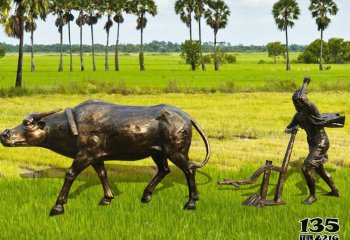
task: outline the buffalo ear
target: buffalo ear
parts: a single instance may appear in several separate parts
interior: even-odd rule
[[[46,125],[47,124],[43,121],[39,121],[38,123],[37,121],[37,124],[40,129],[44,129]]]

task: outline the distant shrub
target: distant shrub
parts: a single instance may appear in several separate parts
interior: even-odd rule
[[[180,56],[186,61],[186,63],[191,65],[191,70],[193,71],[197,70],[196,69],[200,64],[200,56],[201,46],[199,41],[187,40],[185,42],[181,44],[181,48],[182,52]]]
[[[232,54],[225,54],[225,56],[224,56],[227,63],[230,64],[236,63],[236,56]]]
[[[234,82],[232,81],[228,81],[230,82],[226,82],[219,88],[220,92],[228,93],[232,93],[237,92],[237,90]]]
[[[296,83],[292,80],[288,79],[286,80],[284,80],[270,81],[264,85],[263,90],[268,91],[276,91],[287,92],[291,92],[295,91],[298,87]]]
[[[265,64],[266,62],[262,59],[261,58],[258,62],[258,64]]]
[[[0,45],[0,58],[4,57],[6,53],[5,48],[5,47]]]
[[[204,63],[207,64],[211,64],[212,62],[212,56],[208,54],[204,55],[202,57]]]
[[[164,91],[167,93],[177,93],[181,91],[181,90],[177,81],[175,80],[170,80]]]

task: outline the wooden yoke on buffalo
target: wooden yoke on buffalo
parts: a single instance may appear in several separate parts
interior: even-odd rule
[[[251,196],[242,203],[248,206],[262,207],[274,205],[282,205],[286,203],[282,199],[283,188],[286,178],[287,171],[292,151],[295,139],[297,132],[297,128],[291,135],[287,149],[284,158],[283,162],[281,167],[273,166],[271,161],[267,160],[265,165],[261,166],[252,176],[249,180],[240,180],[236,181],[227,179],[225,179],[217,184],[222,185],[232,185],[236,187],[240,187],[241,185],[254,184],[262,173],[264,173],[259,193]],[[276,171],[280,173],[274,198],[273,200],[267,200],[267,195],[268,187],[271,171]]]

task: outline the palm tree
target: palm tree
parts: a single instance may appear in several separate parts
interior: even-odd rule
[[[294,22],[299,19],[298,18],[300,14],[300,9],[296,0],[280,0],[273,5],[272,13],[276,24],[278,29],[282,31],[285,31],[286,41],[286,70],[289,71],[290,69],[289,53],[288,36],[288,27],[292,28],[294,26]]]
[[[30,32],[31,33],[30,37],[31,41],[31,72],[35,72],[34,54],[34,31],[36,30],[37,26],[35,20],[38,17],[34,14],[36,13],[31,12],[28,16],[27,21],[26,19],[25,25],[24,27],[26,32]]]
[[[55,21],[55,25],[57,28],[60,35],[60,57],[58,71],[61,72],[63,71],[63,28],[66,23],[67,23],[64,18],[65,8],[67,1],[65,0],[56,0],[54,1],[50,1],[50,11],[55,15],[57,15],[57,17]]]
[[[338,8],[335,2],[331,0],[311,0],[311,2],[309,8],[312,14],[312,17],[315,18],[318,29],[321,32],[320,51],[319,69],[323,71],[323,65],[322,61],[323,55],[323,32],[329,25],[331,21],[331,20],[327,15],[327,14],[332,15],[336,15],[339,9]]]
[[[195,15],[194,16],[195,20],[198,22],[199,32],[199,42],[201,46],[200,53],[201,57],[201,61],[202,69],[204,72],[206,69],[203,59],[202,50],[202,39],[201,32],[202,34],[201,23],[201,19],[205,12],[205,4],[206,0],[197,0],[196,2],[195,0],[194,11]]]
[[[31,33],[30,37],[31,41],[31,72],[35,72],[34,55],[34,31],[36,30],[37,26],[35,20],[39,17],[44,20],[45,20],[47,14],[49,10],[49,2],[47,1],[38,1],[32,0],[27,2],[29,9],[28,7],[28,12],[27,17],[24,28],[26,32],[30,32]],[[37,5],[40,4],[40,6]]]
[[[148,13],[154,17],[157,13],[157,7],[154,1],[152,0],[134,0],[132,1],[126,3],[128,3],[127,10],[129,13],[130,11],[133,13],[137,16],[137,25],[136,30],[140,30],[141,36],[140,53],[139,55],[140,71],[145,71],[144,63],[143,44],[143,31],[147,24],[147,18],[145,17],[147,13]]]
[[[192,13],[194,12],[195,4],[195,0],[177,0],[175,3],[175,10],[176,14],[179,14],[180,16],[181,21],[186,24],[186,25],[189,29],[190,33],[190,39],[192,42]]]
[[[1,23],[5,26],[5,31],[8,36],[14,37],[19,39],[19,50],[16,80],[15,87],[22,87],[22,76],[23,54],[24,27],[25,19],[29,17],[25,15],[31,7],[29,6],[34,6],[33,9],[35,9],[39,16],[43,16],[43,19],[48,9],[42,6],[48,6],[48,0],[26,0],[28,1],[20,0],[16,0],[12,1],[8,0],[3,0],[0,4],[0,19]],[[11,11],[11,7],[14,7],[14,14],[10,16],[9,14]]]
[[[117,24],[117,34],[115,50],[115,71],[119,71],[120,67],[119,66],[119,42],[120,24],[122,24],[124,22],[123,13],[126,9],[126,0],[121,0],[117,1],[114,1],[113,8],[115,15],[113,18],[113,19]]]
[[[83,35],[82,28],[85,23],[85,20],[84,11],[87,5],[86,1],[85,0],[81,0],[79,1],[75,1],[74,5],[74,9],[79,11],[79,15],[77,19],[76,20],[76,24],[79,26],[80,30],[80,55],[81,71],[83,71],[85,70],[83,54],[83,46],[82,41]]]
[[[110,30],[113,25],[113,21],[111,19],[112,10],[111,1],[107,1],[98,1],[97,6],[96,6],[99,12],[102,13],[106,13],[107,15],[107,20],[104,26],[104,28],[106,32],[106,40],[105,59],[105,71],[109,71],[108,55],[109,51],[109,36]]]
[[[73,69],[73,65],[72,52],[71,35],[71,29],[70,22],[74,20],[74,16],[71,12],[73,8],[73,4],[72,1],[66,1],[65,4],[65,12],[63,15],[64,24],[67,24],[68,26],[68,37],[69,41],[70,57],[70,70],[72,73]]]
[[[89,14],[86,14],[84,20],[85,18],[85,23],[89,25],[91,30],[91,34],[92,48],[92,55],[93,67],[93,71],[96,71],[95,53],[94,46],[94,38],[93,25],[97,24],[98,20],[98,18],[102,17],[98,13],[96,14],[95,15],[93,8],[94,10],[93,6],[94,7],[93,4],[89,10],[88,9]]]
[[[58,28],[58,32],[60,33],[60,59],[58,71],[61,72],[63,71],[63,28],[64,24],[63,15],[63,11],[61,10],[57,10],[58,17],[57,18],[55,22],[56,27]]]
[[[219,61],[217,53],[217,34],[219,29],[221,29],[225,28],[228,22],[228,18],[230,15],[230,11],[228,7],[223,0],[209,0],[207,4],[209,8],[205,11],[205,16],[207,24],[214,30],[214,57],[215,71],[219,71]]]
[[[107,14],[107,21],[104,26],[105,31],[106,29],[107,39],[106,45],[105,62],[105,71],[109,71],[108,55],[109,41],[109,36],[110,30],[113,25],[113,21],[111,19],[111,13],[110,10]]]

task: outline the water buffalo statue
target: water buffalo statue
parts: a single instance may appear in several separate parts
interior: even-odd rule
[[[186,113],[172,106],[163,104],[149,107],[119,105],[98,100],[92,99],[84,102],[73,108],[66,108],[64,112],[59,113],[60,109],[44,113],[33,113],[26,117],[21,124],[10,130],[6,130],[0,134],[1,143],[7,147],[17,147],[36,146],[46,148],[60,154],[75,159],[66,173],[63,186],[55,204],[51,210],[50,216],[64,213],[64,205],[68,200],[69,191],[74,181],[82,171],[91,165],[99,176],[104,190],[104,195],[100,202],[101,205],[108,205],[114,197],[108,182],[106,170],[104,164],[104,160],[123,160],[132,161],[151,157],[158,167],[158,172],[145,189],[141,201],[145,203],[151,201],[153,190],[170,171],[167,162],[167,158],[183,171],[187,180],[189,192],[189,199],[183,208],[189,210],[197,209],[195,203],[199,199],[195,181],[195,173],[196,169],[204,166],[209,161],[210,151],[207,137],[197,123]],[[206,149],[206,157],[203,163],[197,164],[190,161],[188,154],[191,142],[192,126],[196,129],[204,141]]]

